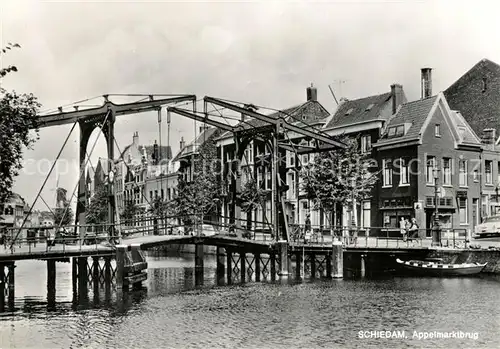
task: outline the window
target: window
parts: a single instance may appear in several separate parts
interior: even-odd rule
[[[435,182],[434,175],[434,170],[436,166],[436,160],[434,156],[427,156],[426,167],[426,180],[427,184],[432,184],[433,186]]]
[[[451,167],[451,158],[443,158],[443,185],[451,185],[452,170]]]
[[[390,159],[383,159],[383,186],[392,186],[392,160]]]
[[[478,182],[479,180],[479,175],[478,170],[476,167],[473,171],[473,178],[474,182]]]
[[[293,167],[295,164],[295,154],[296,153],[288,151],[290,152],[287,152],[287,166],[289,167]]]
[[[155,190],[155,198],[159,197],[158,196],[158,190]]]
[[[461,187],[467,186],[467,161],[465,160],[460,160],[459,163],[459,186],[463,186]]]
[[[362,218],[361,226],[364,228],[369,228],[371,225],[371,202],[369,201],[363,201],[362,207],[362,211],[361,220]]]
[[[486,160],[485,163],[485,183],[487,184],[491,184],[493,183],[492,178],[492,161],[490,160]]]
[[[290,172],[288,175],[288,184],[289,188],[288,193],[288,198],[292,199],[293,198],[294,198],[296,193],[295,190],[295,174],[294,172]]]
[[[154,200],[153,199],[153,192],[151,191],[149,192],[150,196],[150,201]]]
[[[408,185],[409,183],[409,168],[407,159],[401,158],[399,160],[399,165],[400,183],[398,184],[403,185]]]
[[[354,109],[353,108],[349,108],[351,109],[347,110],[345,114],[346,116],[351,114]]]
[[[373,103],[369,104],[366,108],[365,111],[369,111],[373,108],[374,104]]]
[[[435,124],[435,136],[437,137],[441,137],[440,126],[440,124]]]
[[[267,168],[266,175],[266,185],[267,183],[266,189],[272,189],[272,184],[271,173]]]
[[[497,186],[500,186],[500,160],[497,165]]]
[[[164,200],[164,189],[161,189],[161,199]]]
[[[400,137],[404,135],[404,125],[399,125],[401,126],[394,126],[389,128],[388,131],[388,138]]]
[[[257,187],[260,188],[262,187],[263,179],[263,168],[261,167],[260,166],[257,170]]]
[[[487,89],[487,78],[485,77],[483,77],[482,82],[482,92],[484,93]]]
[[[460,198],[459,199],[459,208],[460,224],[468,224],[468,211],[467,198],[462,197]]]
[[[371,151],[371,136],[369,135],[365,135],[361,137],[361,152],[364,153]]]

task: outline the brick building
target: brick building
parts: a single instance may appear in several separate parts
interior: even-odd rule
[[[496,136],[500,136],[500,65],[497,64],[487,59],[483,59],[475,65],[448,88],[443,92],[451,109],[455,110],[459,110],[475,132],[480,136],[485,129],[492,128],[496,130]]]

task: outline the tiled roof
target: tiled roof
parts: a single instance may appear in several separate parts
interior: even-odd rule
[[[460,138],[460,142],[472,144],[481,144],[480,140],[463,117],[460,112],[456,111],[452,111],[451,115],[453,120],[458,129]]]
[[[214,127],[209,127],[199,134],[195,140],[184,147],[180,150],[178,154],[174,157],[173,161],[177,161],[181,158],[190,154],[194,152],[192,151],[197,149],[195,148],[203,144],[212,137],[217,135],[217,133],[221,131],[220,130]]]
[[[472,128],[477,135],[481,135],[484,129],[491,128],[496,129],[500,134],[500,119],[499,115],[500,105],[500,65],[487,59],[482,59],[443,92],[451,109],[459,111]]]
[[[387,139],[386,135],[377,143],[381,144],[388,141],[392,142],[397,140],[399,142],[411,140],[418,138],[423,125],[436,101],[437,96],[433,96],[428,98],[410,102],[403,104],[394,117],[388,122],[387,129],[392,126],[406,124],[410,125],[403,136],[396,138]]]
[[[348,100],[340,104],[332,119],[328,124],[327,128],[342,126],[357,123],[364,121],[376,120],[379,119],[381,110],[385,107],[386,103],[390,100],[391,94],[390,92],[386,93],[353,100]]]

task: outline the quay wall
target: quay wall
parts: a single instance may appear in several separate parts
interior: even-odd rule
[[[500,274],[500,249],[463,249],[459,250],[443,249],[437,249],[431,251],[428,257],[435,258],[442,258],[444,263],[483,263],[487,262],[488,263],[483,271],[485,273]]]

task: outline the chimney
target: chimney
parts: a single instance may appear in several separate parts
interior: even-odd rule
[[[422,68],[421,71],[421,98],[424,99],[432,96],[432,68]]]
[[[403,89],[402,85],[398,84],[393,84],[389,87],[391,87],[392,110],[392,114],[395,114],[398,108],[403,102]]]
[[[314,87],[313,86],[312,82],[310,87],[307,87],[306,91],[307,97],[307,101],[317,101],[317,89]]]
[[[137,130],[135,133],[134,131],[133,140],[133,144],[136,146],[138,146],[139,142],[139,138]]]
[[[185,146],[185,142],[183,137],[181,137],[180,144],[180,150],[182,150]]]
[[[496,138],[496,129],[492,128],[488,128],[483,130],[482,141],[485,144],[495,144]]]

